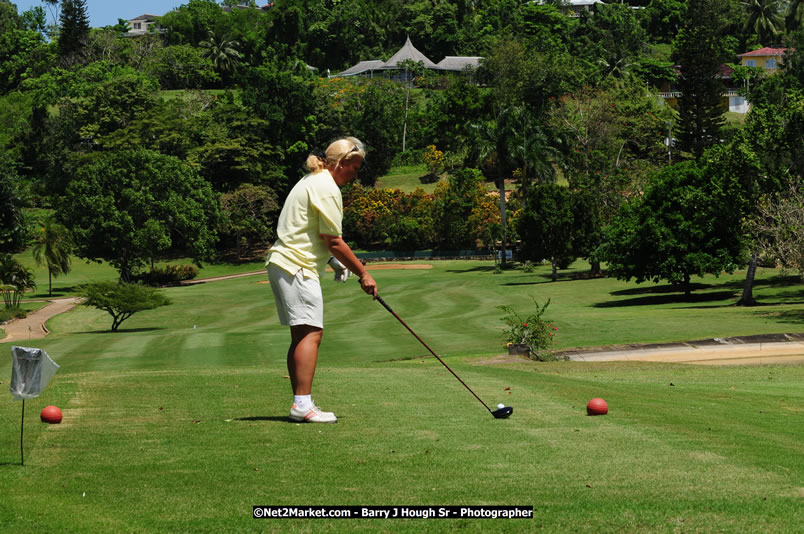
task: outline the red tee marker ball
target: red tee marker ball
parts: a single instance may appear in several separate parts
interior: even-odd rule
[[[45,407],[42,411],[40,415],[41,421],[46,423],[53,424],[59,424],[62,420],[62,413],[60,409],[55,406],[51,405]]]
[[[594,398],[588,402],[586,409],[588,415],[603,415],[608,413],[608,406],[605,400],[601,398]]]

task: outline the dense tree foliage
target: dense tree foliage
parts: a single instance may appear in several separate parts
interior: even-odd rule
[[[569,189],[553,184],[544,184],[531,189],[528,199],[528,207],[518,221],[518,231],[522,242],[521,255],[523,259],[539,261],[546,258],[552,265],[552,280],[556,282],[559,265],[565,265],[571,262],[572,243],[574,218]]]
[[[27,206],[58,208],[58,218],[74,228],[81,256],[112,261],[126,279],[161,254],[189,250],[197,259],[212,254],[215,241],[240,253],[270,239],[281,199],[302,174],[304,158],[345,133],[363,139],[369,151],[358,184],[344,192],[346,237],[365,248],[458,248],[501,244],[504,249],[522,238],[522,258],[549,259],[559,267],[578,256],[589,258],[597,271],[604,252],[613,258],[613,273],[680,281],[718,266],[721,257],[757,259],[760,249],[745,225],[785,183],[802,179],[801,106],[804,81],[804,8],[798,0],[659,0],[603,3],[575,18],[563,2],[432,0],[277,0],[264,9],[232,1],[190,0],[160,17],[146,35],[128,36],[125,21],[105,28],[88,29],[85,0],[44,0],[44,5],[18,14],[13,4],[0,0],[0,189],[6,206],[0,237],[4,249],[21,249],[32,242],[23,215]],[[634,227],[672,228],[686,217],[682,231],[710,237],[718,233],[684,203],[704,197],[735,212],[726,240],[704,239],[700,250],[677,239],[641,271],[620,266],[634,249]],[[779,74],[756,76],[756,69],[738,69],[731,85],[745,79],[744,92],[753,106],[743,125],[722,133],[723,65],[738,62],[737,54],[760,46],[788,46]],[[413,83],[398,83],[389,72],[346,78],[328,76],[364,60],[387,60],[408,38],[435,63],[447,56],[482,56],[479,68],[457,73],[409,68]],[[432,195],[371,189],[393,164],[422,164],[426,155],[440,154],[427,171],[440,181]],[[677,111],[663,105],[657,91],[667,85],[681,94]],[[554,247],[535,239],[548,224],[564,239]],[[675,205],[659,205],[658,196],[676,197],[677,189],[690,192]],[[193,206],[173,207],[176,195],[192,200]],[[680,167],[662,168],[682,160],[694,160]]]
[[[607,230],[607,238],[602,255],[612,274],[625,281],[635,279],[637,283],[664,280],[680,286],[688,295],[692,290],[691,277],[709,274],[719,275],[722,271],[733,272],[741,260],[742,244],[739,234],[734,232],[734,212],[729,216],[729,203],[717,202],[718,196],[713,194],[713,185],[707,178],[706,169],[691,161],[665,167],[646,190],[644,196],[622,205],[619,216]]]
[[[123,281],[130,281],[137,270],[164,251],[174,248],[185,250],[198,260],[210,257],[216,240],[215,228],[219,217],[217,203],[210,186],[199,177],[193,170],[176,158],[141,149],[115,152],[104,155],[96,162],[82,167],[68,187],[58,211],[63,222],[72,231],[78,256],[90,260],[104,260],[117,268]]]
[[[23,205],[17,191],[13,177],[7,170],[0,169],[0,252],[16,252],[24,245],[25,235],[24,215],[22,211]]]

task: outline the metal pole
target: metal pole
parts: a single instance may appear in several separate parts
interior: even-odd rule
[[[24,429],[24,414],[25,400],[23,397],[22,402],[22,407],[21,430],[20,444],[21,462],[21,466],[25,466],[24,465],[23,440],[24,434],[23,435]]]

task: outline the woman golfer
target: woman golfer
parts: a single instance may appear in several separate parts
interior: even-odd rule
[[[340,261],[332,261],[336,279],[345,281],[347,274],[346,269],[358,275],[362,289],[373,297],[377,297],[377,284],[342,238],[342,197],[339,188],[353,181],[362,165],[366,153],[362,142],[350,136],[331,143],[324,153],[309,156],[306,163],[309,173],[300,180],[289,193],[279,217],[276,240],[268,254],[267,269],[280,323],[290,327],[291,341],[287,356],[287,365],[294,396],[289,419],[296,422],[335,423],[337,419],[334,413],[321,411],[310,398],[323,330],[323,300],[319,280],[331,256]]]

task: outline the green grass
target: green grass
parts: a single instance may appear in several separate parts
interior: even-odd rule
[[[427,176],[427,168],[423,165],[411,165],[392,168],[388,175],[378,178],[375,187],[377,189],[382,189],[387,188],[394,189],[398,189],[405,193],[410,193],[419,188],[430,194],[434,192],[438,182],[424,182],[421,180]],[[496,185],[492,182],[485,182],[489,191],[497,191]],[[509,183],[506,187],[510,190],[514,190],[518,187],[518,183]],[[440,180],[447,180],[446,176],[442,176]]]
[[[428,173],[425,165],[412,165],[392,168],[389,174],[378,179],[374,188],[381,189],[389,188],[392,189],[399,189],[403,192],[410,193],[420,187],[428,193],[433,193],[438,182],[425,183],[422,180]]]
[[[338,425],[298,425],[285,422],[290,392],[284,362],[289,334],[277,324],[270,290],[261,276],[168,289],[173,305],[133,316],[113,335],[108,314],[82,307],[48,322],[52,335],[38,342],[62,367],[42,396],[26,402],[25,467],[19,467],[19,402],[0,400],[0,530],[30,532],[225,532],[244,531],[295,532],[491,532],[798,532],[804,518],[804,427],[799,423],[804,409],[804,366],[719,367],[640,363],[527,362],[488,365],[481,362],[503,351],[501,302],[524,311],[530,296],[553,299],[546,315],[559,325],[559,347],[678,340],[804,330],[804,286],[761,268],[755,295],[766,305],[754,308],[734,307],[743,273],[706,279],[690,300],[661,286],[639,286],[608,279],[583,279],[583,263],[552,284],[547,266],[495,275],[489,262],[435,262],[432,270],[374,271],[385,300],[488,404],[507,403],[516,409],[509,420],[496,420],[383,309],[360,292],[353,279],[345,285],[325,280],[326,322],[314,398],[341,417]],[[372,505],[522,504],[535,506],[534,520],[252,520],[251,505],[324,505]],[[60,405],[66,418],[60,426],[39,423],[38,412],[47,404]],[[609,416],[585,417],[584,404],[596,395],[609,401]],[[0,362],[0,388],[10,377],[9,359]]]
[[[745,122],[746,114],[733,112],[725,112],[724,115],[726,122],[727,127],[734,128],[742,128]]]
[[[81,285],[93,281],[113,280],[119,278],[119,273],[112,267],[105,263],[88,262],[76,257],[72,257],[70,274],[52,278],[53,288],[52,298],[57,298],[73,296]],[[24,296],[26,301],[45,299],[49,298],[48,272],[46,266],[38,266],[33,258],[31,250],[13,256],[24,266],[30,269],[34,274],[34,278],[38,287]],[[244,273],[264,269],[264,260],[244,262],[236,265],[216,263],[203,263],[199,269],[197,278],[207,278],[230,274]],[[188,258],[179,258],[174,260],[157,263],[157,267],[169,264],[192,264],[192,260]]]

